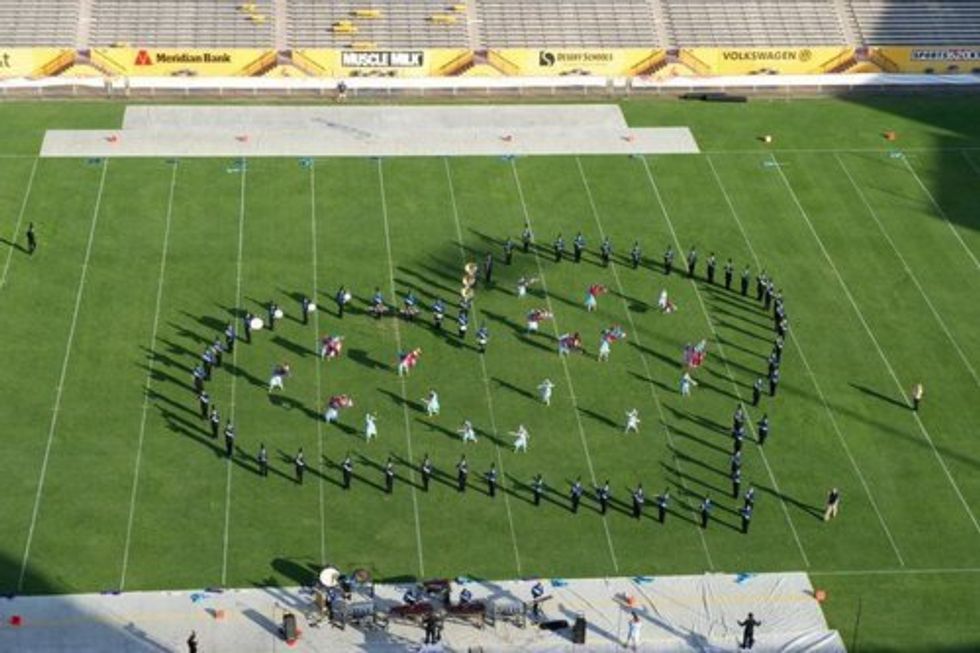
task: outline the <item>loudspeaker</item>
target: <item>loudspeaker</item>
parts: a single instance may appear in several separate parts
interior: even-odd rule
[[[282,630],[283,636],[286,641],[294,641],[297,637],[297,632],[296,619],[293,613],[289,612],[285,612],[283,615],[282,624]]]
[[[543,630],[556,631],[561,630],[566,628],[570,625],[566,620],[562,619],[560,620],[554,620],[543,622],[539,624],[539,628]]]
[[[575,644],[586,644],[586,633],[587,625],[585,617],[581,615],[576,617],[574,625],[572,629],[572,642]]]

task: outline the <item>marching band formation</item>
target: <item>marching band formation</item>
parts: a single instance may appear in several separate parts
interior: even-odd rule
[[[192,374],[201,418],[209,423],[212,437],[218,438],[221,419],[205,388],[215,368],[221,368],[223,355],[232,352],[239,337],[233,322],[228,324],[221,337],[205,348]],[[782,295],[763,271],[756,277],[756,298],[767,312],[772,309],[775,339],[768,361],[769,395],[775,397],[788,322]],[[473,310],[480,267],[474,261],[464,265],[456,318],[458,339],[465,340]],[[708,352],[707,339],[686,344],[682,352],[679,394],[687,398],[698,385],[694,375],[705,363]],[[740,400],[733,418],[731,467],[732,497],[739,498],[741,482],[741,456],[746,420],[745,408]],[[250,344],[253,330],[273,329],[285,313],[273,300],[266,307],[266,321],[246,311],[243,315],[241,339]],[[608,362],[615,343],[627,340],[627,332],[617,323],[601,329],[596,356],[598,362]],[[331,361],[343,357],[345,336],[330,334],[318,337],[317,350],[321,361]],[[354,398],[347,394],[336,394],[326,399],[323,420],[332,424],[340,422],[342,412],[355,406]],[[530,338],[539,332],[541,324],[555,318],[548,308],[533,307],[525,312],[525,334]],[[576,331],[557,335],[557,355],[585,354],[581,333]],[[421,362],[423,350],[419,346],[398,353],[396,371],[401,378],[409,375]],[[409,290],[395,315],[410,323],[423,312],[418,298]],[[377,320],[395,312],[376,287],[365,312]],[[292,370],[287,362],[275,365],[269,378],[268,393],[283,390]],[[596,312],[600,298],[609,291],[602,283],[592,283],[586,290],[584,304],[586,312]],[[514,453],[527,452],[531,435],[525,424],[520,424],[511,433]],[[363,438],[368,442],[378,438],[378,414],[369,411],[364,414]],[[441,409],[438,392],[432,388],[422,400],[428,418],[438,418]],[[433,327],[441,333],[446,315],[446,304],[438,298],[430,306]],[[338,317],[342,319],[354,296],[342,285],[334,295]],[[747,532],[754,504],[754,488],[749,488],[740,512],[743,532]],[[639,433],[641,421],[638,408],[626,410],[623,433]],[[555,384],[547,377],[536,387],[538,399],[546,406],[550,406]],[[603,515],[612,496],[609,482],[595,488],[595,498]],[[463,443],[477,443],[476,428],[466,419],[456,431]],[[516,296],[525,301],[538,279],[521,276],[517,281]],[[655,304],[664,316],[679,310],[663,288]],[[485,355],[490,338],[489,326],[481,323],[476,333],[477,351]],[[640,518],[645,500],[642,484],[632,490],[633,516]],[[304,295],[299,302],[303,325],[308,323],[310,315],[321,309]],[[467,487],[468,464],[464,455],[457,465],[457,488],[463,492]],[[436,469],[427,454],[419,469],[425,491]],[[576,513],[584,490],[578,479],[569,491],[570,509]],[[235,429],[229,418],[224,429],[227,457],[233,456]],[[612,243],[605,237],[598,252],[603,266],[608,267],[612,259]],[[573,240],[573,260],[580,263],[585,249],[585,237],[579,232]],[[349,454],[340,466],[345,488],[349,488],[354,465]],[[539,473],[530,485],[536,506],[547,486]],[[763,445],[769,433],[769,416],[763,415],[757,424],[758,444]],[[724,288],[733,293],[734,266],[729,258],[724,267]],[[306,464],[301,448],[293,460],[297,482],[301,483]],[[488,253],[482,267],[483,282],[489,287],[495,258]],[[673,271],[674,251],[669,245],[664,252],[662,270],[668,277]],[[666,491],[656,497],[659,521],[664,521],[670,494]],[[700,505],[701,524],[705,528],[714,502],[705,495]],[[634,270],[642,264],[642,251],[635,241],[627,259]],[[565,257],[564,239],[559,233],[552,246],[556,263]],[[694,279],[698,257],[694,247],[687,255],[687,277]],[[395,475],[391,458],[384,467],[387,492],[391,491]],[[716,260],[712,253],[707,262],[705,280],[714,285]],[[740,277],[740,295],[748,297],[750,272],[747,266]],[[521,237],[522,252],[529,253],[534,239],[526,226]],[[262,475],[267,475],[268,457],[263,443],[257,458]],[[503,245],[505,264],[511,264],[515,245],[509,237]],[[759,405],[763,384],[762,376],[754,384],[751,406]],[[496,467],[484,474],[492,497],[496,488]]]

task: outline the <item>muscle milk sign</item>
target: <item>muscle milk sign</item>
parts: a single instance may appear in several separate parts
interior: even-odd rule
[[[422,67],[424,62],[424,53],[420,51],[346,51],[341,53],[341,66],[348,68],[415,68]]]

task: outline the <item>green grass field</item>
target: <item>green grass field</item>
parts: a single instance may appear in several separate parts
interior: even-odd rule
[[[976,650],[980,645],[980,447],[975,436],[980,409],[980,216],[980,100],[911,98],[854,103],[836,100],[760,101],[738,106],[631,101],[622,106],[633,125],[690,125],[705,153],[697,156],[410,159],[249,160],[246,172],[229,172],[230,160],[87,160],[34,158],[45,128],[117,126],[124,107],[113,104],[1,104],[0,211],[0,380],[4,454],[0,459],[0,592],[36,593],[297,584],[328,561],[343,569],[366,566],[382,579],[463,574],[486,578],[802,570],[829,593],[827,617],[853,650]],[[764,370],[774,333],[759,303],[703,281],[703,261],[710,253],[768,271],[784,291],[791,326],[778,395],[748,414],[769,413],[773,430],[764,448],[747,443],[742,474],[759,492],[751,533],[741,535],[727,478],[730,414]],[[364,304],[379,285],[389,302],[411,288],[424,304],[457,294],[463,265],[517,235],[528,218],[543,249],[495,269],[495,286],[479,290],[468,341],[432,331],[427,310],[417,323],[367,317]],[[230,463],[199,418],[189,376],[200,352],[242,308],[260,315],[271,298],[288,313],[274,333],[262,331],[227,359],[207,388],[223,415],[235,417],[239,450]],[[604,520],[589,499],[578,516],[566,509],[568,483],[580,476],[586,482],[610,480],[617,503]],[[668,487],[675,499],[666,525],[628,517],[628,490],[641,481],[650,496]],[[682,345],[705,337],[710,354],[691,398],[677,394]],[[667,243],[682,253],[695,244],[701,255],[698,281],[663,275],[659,261]],[[549,244],[560,230],[568,243],[579,229],[589,238],[585,262],[553,264]],[[598,331],[620,323],[630,335],[605,365],[595,362]],[[343,391],[356,399],[338,427],[318,419],[324,397]],[[323,364],[313,352],[317,333],[346,335],[344,359]],[[409,465],[428,452],[446,477],[423,494]],[[555,331],[581,331],[588,354],[563,361],[556,355]],[[557,318],[531,340],[521,335],[526,310],[551,305]],[[399,348],[422,347],[422,363],[403,384],[393,371]],[[270,401],[265,388],[272,365],[282,360],[294,368],[285,392]],[[842,515],[829,524],[818,517],[831,486],[843,490]],[[472,490],[460,495],[452,487],[455,463],[464,451],[470,463]],[[543,507],[531,506],[527,482],[539,471],[553,490]],[[707,492],[718,502],[711,526],[700,531],[692,510]],[[341,282],[354,291],[353,312],[338,321],[331,298]],[[495,462],[506,490],[491,501],[478,479]],[[297,294],[314,294],[321,309],[309,325],[299,324]],[[356,463],[354,489],[341,491],[337,464],[350,451]],[[585,288],[596,281],[610,287],[594,314],[583,310]],[[514,454],[508,433],[523,422],[532,434],[528,454]],[[428,420],[418,401],[432,387],[441,393],[442,416]],[[310,464],[305,484],[295,484],[289,460],[302,445]],[[393,495],[384,495],[381,468],[390,454],[399,462]],[[604,233],[616,246],[616,265],[603,269],[595,254]],[[362,438],[364,411],[377,411],[381,437],[368,445]],[[514,281],[523,274],[543,277],[532,297],[517,299]],[[261,479],[253,458],[261,441],[269,447],[274,473]],[[622,435],[624,412],[637,406],[644,421],[640,435]],[[643,245],[647,264],[634,272],[623,260],[634,238]],[[28,222],[36,224],[41,248],[31,257],[19,248]],[[454,432],[464,418],[475,422],[481,442],[464,446]],[[557,384],[550,409],[536,401],[535,386],[547,376]],[[920,380],[928,393],[918,417],[908,407],[907,391]],[[668,288],[680,311],[663,317],[654,306],[659,289]],[[491,329],[490,351],[480,357],[472,335],[481,321]],[[888,128],[900,134],[893,145],[880,136]],[[756,139],[765,132],[776,136],[769,148]]]

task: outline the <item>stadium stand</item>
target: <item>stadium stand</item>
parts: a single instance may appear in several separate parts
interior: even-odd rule
[[[515,3],[511,0],[478,0],[478,17],[481,22],[483,47],[656,47],[661,43],[654,24],[654,13],[649,0],[524,0]]]
[[[79,0],[0,0],[0,45],[6,47],[75,46],[79,15]]]
[[[669,32],[672,44],[676,46],[742,46],[757,47],[780,46],[829,45],[846,44],[845,28],[833,0],[664,0],[669,21]]]
[[[852,0],[849,5],[854,14],[862,41],[869,45],[956,45],[980,43],[980,2],[968,0],[937,2],[870,0]]]
[[[89,45],[100,46],[123,44],[156,47],[183,47],[206,48],[231,47],[272,47],[274,39],[274,14],[271,0],[248,0],[242,3],[226,0],[92,0]]]
[[[373,48],[469,47],[468,26],[469,14],[466,2],[455,3],[445,0],[339,0],[326,3],[315,0],[289,0],[287,8],[288,21],[287,42],[290,47],[299,48],[323,47],[340,48],[363,46]]]

